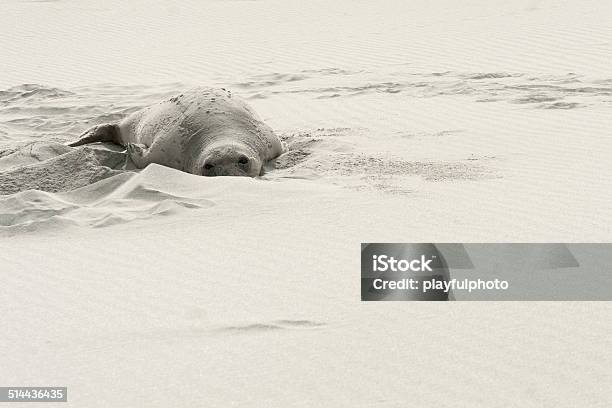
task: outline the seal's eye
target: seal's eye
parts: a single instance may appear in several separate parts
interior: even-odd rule
[[[248,164],[249,162],[249,161],[248,157],[247,157],[243,155],[239,158],[238,163],[245,165],[243,164]]]
[[[208,163],[204,165],[204,169],[207,170],[209,170],[213,168],[214,166],[212,164]]]

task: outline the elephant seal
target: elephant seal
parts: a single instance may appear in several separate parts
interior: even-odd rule
[[[264,124],[250,107],[241,99],[233,95],[227,90],[198,87],[133,113],[118,124],[104,124],[95,126],[82,134],[78,141],[67,144],[73,147],[96,142],[112,142],[126,147],[128,155],[138,168],[145,168],[148,164],[155,163],[198,175],[211,176],[248,176],[252,177],[263,175],[263,164],[277,157],[283,152],[282,144],[271,128]]]

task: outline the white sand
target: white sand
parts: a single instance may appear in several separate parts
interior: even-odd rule
[[[612,3],[604,1],[322,1],[173,1],[4,1],[0,10],[0,142],[0,188],[38,188],[0,197],[0,312],[4,329],[0,349],[0,385],[67,385],[73,407],[313,406],[352,407],[609,407],[612,403],[611,306],[606,303],[362,303],[359,299],[359,250],[361,242],[609,242],[612,238],[610,134],[612,127]],[[112,121],[193,84],[226,86],[244,97],[292,148],[263,179],[202,178],[154,165],[141,172],[99,173],[115,166],[116,153],[69,151],[51,148],[96,123]],[[14,148],[36,140],[34,151]]]

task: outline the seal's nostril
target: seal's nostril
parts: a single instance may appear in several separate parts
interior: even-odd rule
[[[211,165],[213,164],[207,163],[204,165],[204,169],[207,170],[209,170],[213,168],[215,166]]]
[[[238,163],[243,164],[248,164],[249,162],[249,160],[247,156],[243,155],[241,155],[238,161]]]

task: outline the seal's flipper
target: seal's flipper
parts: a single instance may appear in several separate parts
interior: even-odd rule
[[[104,124],[100,125],[97,125],[89,129],[83,133],[77,141],[68,144],[68,146],[74,147],[79,146],[86,144],[98,142],[109,142],[118,144],[122,144],[119,137],[119,129],[117,125],[113,124]]]
[[[148,158],[149,149],[143,144],[128,143],[127,147],[127,151],[128,155],[135,165],[139,168],[143,168],[150,164],[150,160]]]

